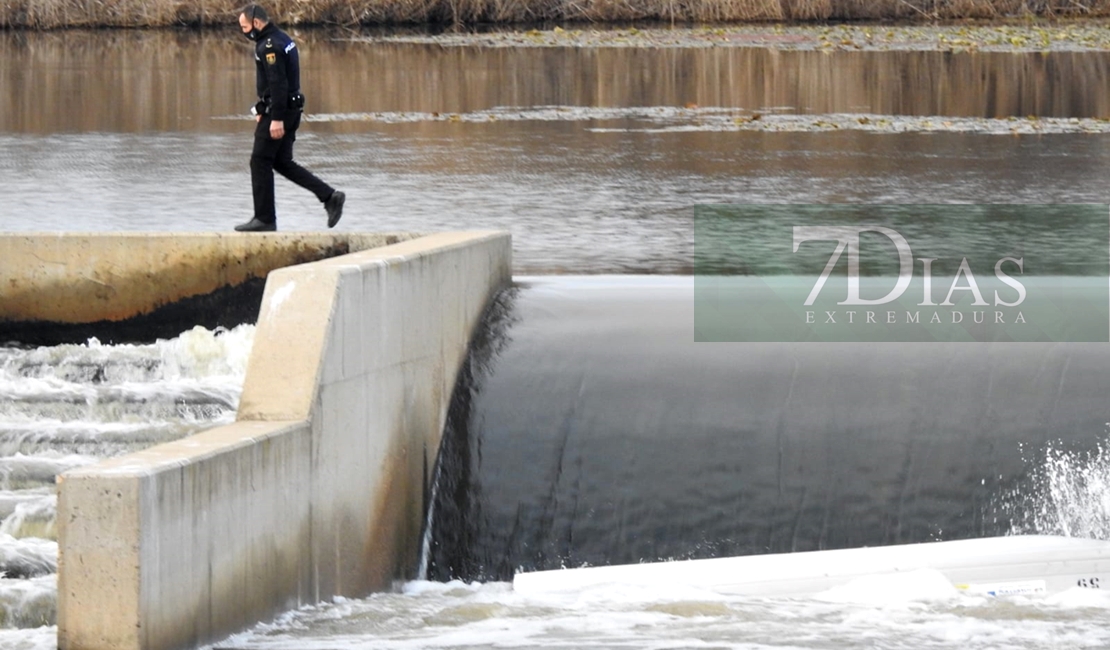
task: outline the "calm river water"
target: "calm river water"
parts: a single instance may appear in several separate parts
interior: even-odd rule
[[[1110,57],[1100,52],[1059,52],[1054,54],[776,51],[748,48],[489,48],[346,40],[351,34],[313,31],[300,36],[309,119],[298,135],[298,159],[349,195],[342,230],[505,228],[513,232],[518,271],[689,273],[693,242],[693,204],[726,202],[1106,202],[1110,134],[1082,132],[1106,127],[1097,117],[1110,117]],[[254,96],[249,43],[232,31],[220,33],[164,32],[0,34],[0,211],[4,230],[228,230],[251,215],[247,166],[252,126],[245,116]],[[311,194],[278,180],[279,229],[323,230],[325,214]],[[1048,124],[1061,133],[1013,135],[1030,117],[1087,119]]]
[[[513,234],[517,274],[686,274],[693,268],[693,206],[699,203],[935,203],[940,202],[1109,203],[1110,59],[1104,52],[992,53],[775,51],[755,48],[634,48],[446,47],[336,31],[298,31],[309,113],[298,137],[298,159],[349,195],[341,230],[509,229]],[[254,96],[250,45],[231,29],[224,32],[69,32],[53,34],[0,34],[0,231],[227,231],[250,216],[248,159],[252,125],[245,113]],[[1110,599],[1091,591],[1048,600],[989,601],[938,591],[929,580],[870,588],[817,600],[752,601],[704,593],[590,592],[572,600],[519,598],[507,585],[409,582],[390,594],[308,608],[228,640],[227,647],[272,648],[576,647],[887,648],[1107,647],[1110,641],[1104,622]],[[325,213],[306,192],[278,180],[279,229],[323,230]],[[27,437],[26,377],[15,376],[5,396],[4,427]],[[54,628],[0,629],[0,647],[52,648]],[[1106,475],[1101,457],[1047,460],[1042,472]],[[92,347],[53,355],[93,355],[111,365],[134,350]],[[33,577],[35,598],[49,600],[49,559],[45,576]],[[35,625],[50,621],[52,604],[39,602]],[[118,451],[81,448],[82,462]],[[1085,503],[1109,502],[1083,485]],[[238,356],[250,343],[236,340],[226,354]],[[223,382],[226,374],[214,371],[197,382]],[[50,441],[56,424],[35,438]],[[20,627],[10,613],[1,625]]]

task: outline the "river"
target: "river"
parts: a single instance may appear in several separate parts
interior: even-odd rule
[[[694,205],[701,203],[1110,203],[1104,175],[1110,158],[1110,60],[1103,52],[1080,52],[788,51],[741,47],[654,48],[449,45],[399,39],[390,34],[300,30],[308,118],[298,135],[298,160],[349,195],[341,230],[507,229],[513,232],[515,274],[663,276],[631,281],[640,288],[671,285],[693,271]],[[250,45],[231,28],[221,32],[119,32],[0,33],[0,213],[5,231],[227,231],[250,216],[248,157],[253,80]],[[867,585],[813,599],[737,599],[706,592],[659,593],[610,588],[564,597],[524,598],[502,583],[406,582],[392,593],[307,607],[216,645],[239,648],[595,647],[882,648],[1106,647],[1110,641],[1104,622],[1110,599],[1092,590],[1046,599],[988,600],[937,589],[927,576],[893,584]],[[228,420],[234,412],[250,332],[196,332],[138,349],[87,342],[40,350],[5,349],[0,414],[7,490],[25,489],[0,527],[11,566],[32,567],[0,586],[8,611],[0,637],[2,647],[48,648],[54,645],[50,477],[57,471],[134,447],[110,443],[130,433],[146,445]],[[1104,508],[1106,464],[1097,444],[1105,431],[1089,431],[1088,454],[1025,449],[1028,475],[1059,479],[1073,488],[1063,504],[1029,484],[1021,497],[1053,513]],[[325,213],[309,194],[278,180],[279,229],[323,230]],[[181,358],[210,360],[199,369],[181,371]],[[1025,524],[1049,529],[1062,523],[1050,517]],[[48,404],[50,411],[30,411],[28,404]],[[1106,535],[1097,525],[1083,534]]]

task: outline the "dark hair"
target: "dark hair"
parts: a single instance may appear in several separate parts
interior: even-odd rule
[[[260,20],[264,23],[269,23],[269,17],[265,9],[258,4],[252,3],[242,7],[239,13],[242,15],[247,16],[251,22],[256,19]]]

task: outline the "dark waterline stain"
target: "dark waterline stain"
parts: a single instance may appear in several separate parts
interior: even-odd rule
[[[27,347],[85,343],[94,337],[104,344],[151,343],[159,339],[171,339],[198,325],[211,330],[220,327],[230,329],[242,324],[256,323],[265,285],[265,278],[253,278],[235,286],[229,285],[205,295],[195,296],[162,306],[147,314],[119,321],[104,320],[90,323],[66,323],[31,321],[0,323],[0,344],[10,347]]]

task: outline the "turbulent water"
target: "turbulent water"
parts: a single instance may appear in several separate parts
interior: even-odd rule
[[[55,638],[57,548],[55,477],[63,471],[182,437],[234,420],[254,328],[246,324],[229,331],[195,328],[173,339],[146,345],[104,345],[94,339],[82,344],[32,348],[0,348],[0,572],[0,648],[53,647]]]
[[[891,580],[862,582],[806,599],[747,599],[694,590],[647,590],[611,584],[566,596],[524,597],[514,593],[507,583],[476,584],[412,582],[398,592],[304,609],[225,641],[216,647],[276,650],[310,649],[525,648],[625,648],[648,649],[702,648],[749,650],[783,648],[949,648],[972,649],[1005,648],[1103,648],[1110,642],[1104,619],[1110,612],[1110,592],[1078,589],[1045,599],[1018,598],[999,600],[961,595],[940,575],[923,572]]]
[[[1010,514],[1009,525],[1014,534],[1049,534],[1092,539],[1110,539],[1110,446],[1104,441],[1093,450],[1069,451],[1053,444],[1037,450],[1027,462],[1031,469],[1025,484],[1001,495],[998,500],[1002,510]]]
[[[221,642],[214,647],[262,650],[324,649],[507,648],[733,648],[739,650],[787,648],[836,649],[860,648],[1023,649],[1103,648],[1110,644],[1110,631],[1104,623],[1110,612],[1110,591],[1077,588],[1048,597],[991,598],[960,593],[938,572],[921,571],[899,576],[862,580],[807,598],[758,598],[723,595],[709,590],[660,588],[613,584],[542,596],[516,594],[509,583],[407,582],[391,593],[306,607]],[[1063,454],[1031,464],[1032,483],[1019,492],[1015,516],[1032,506],[1031,519],[1014,525],[1013,532],[1076,533],[1092,519],[1106,520],[1110,495],[1105,486],[1110,475],[1088,456]],[[1105,540],[1110,531],[1103,528],[1082,531]]]

